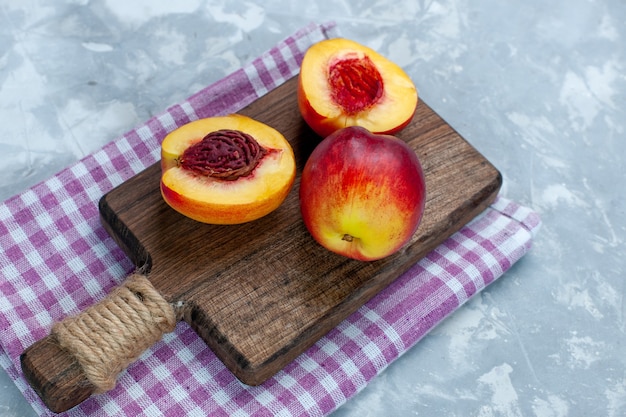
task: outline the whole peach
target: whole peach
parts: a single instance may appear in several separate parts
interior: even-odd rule
[[[423,171],[416,153],[403,141],[395,136],[374,134],[362,127],[348,127],[339,130],[325,138],[314,150],[307,161],[302,173],[299,194],[302,217],[307,228],[314,239],[328,250],[353,259],[368,261],[384,258],[396,252],[409,241],[416,231],[421,220],[425,205],[426,189]]]

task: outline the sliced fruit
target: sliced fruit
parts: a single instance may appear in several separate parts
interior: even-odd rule
[[[191,122],[173,131],[164,138],[161,147],[161,161],[162,173],[160,185],[162,195],[166,203],[180,213],[199,222],[215,224],[235,224],[253,221],[270,213],[280,206],[292,188],[296,171],[294,154],[290,144],[280,132],[265,124],[245,116],[234,115],[206,118]]]
[[[361,126],[374,133],[394,134],[410,123],[418,104],[418,92],[413,82],[402,68],[372,49],[353,41],[341,37],[317,42],[306,51],[301,66],[298,88],[298,105],[303,118],[318,135],[325,137],[339,129],[350,126]]]

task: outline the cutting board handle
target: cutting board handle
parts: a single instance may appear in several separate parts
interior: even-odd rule
[[[166,333],[173,331],[177,321],[176,311],[151,284],[147,277],[139,273],[131,274],[120,286],[113,289],[106,298],[77,315],[55,323],[50,334],[23,351],[20,360],[25,377],[49,409],[54,412],[65,411],[79,404],[93,394],[105,392],[115,387],[117,376]]]

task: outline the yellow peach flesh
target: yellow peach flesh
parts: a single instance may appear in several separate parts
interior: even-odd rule
[[[394,133],[409,122],[415,111],[418,99],[418,94],[414,84],[402,68],[368,47],[346,39],[339,38],[322,41],[310,47],[302,61],[299,84],[299,105],[305,119],[317,133],[325,136],[340,128],[348,126],[361,126],[375,133]],[[356,114],[347,114],[343,108],[332,99],[331,85],[328,79],[328,70],[333,63],[345,59],[369,57],[382,77],[384,84],[382,96],[370,107]]]
[[[171,207],[190,218],[206,223],[223,224],[243,223],[262,217],[277,208],[287,196],[295,178],[295,160],[292,148],[283,136],[275,129],[240,114],[199,120],[180,127],[165,138],[162,144],[162,167],[161,188],[164,199]],[[219,179],[195,174],[179,166],[178,159],[186,149],[198,142],[208,134],[221,129],[236,130],[250,134],[262,146],[269,150],[249,176],[241,177],[233,181]]]

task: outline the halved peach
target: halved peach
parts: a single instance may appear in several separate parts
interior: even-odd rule
[[[321,41],[311,46],[306,52],[301,65],[298,88],[298,105],[303,118],[318,135],[325,137],[337,130],[349,126],[362,126],[373,133],[394,134],[409,124],[416,110],[418,99],[418,92],[413,82],[401,67],[370,48],[348,39],[334,38]]]
[[[296,171],[295,157],[291,146],[282,134],[270,126],[245,116],[234,114],[226,116],[206,118],[191,122],[169,133],[164,139],[161,146],[161,163],[162,173],[160,185],[162,195],[166,203],[181,214],[200,222],[214,224],[235,224],[253,221],[270,213],[280,206],[292,188]]]

